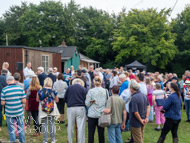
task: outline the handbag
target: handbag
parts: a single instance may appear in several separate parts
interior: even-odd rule
[[[100,117],[98,121],[98,126],[102,127],[105,128],[103,127],[108,127],[111,123],[111,116],[112,114],[107,114],[103,113]],[[111,110],[112,110],[113,99],[111,96]],[[108,100],[108,96],[107,91],[106,89],[106,94]],[[111,111],[109,112],[111,113]]]

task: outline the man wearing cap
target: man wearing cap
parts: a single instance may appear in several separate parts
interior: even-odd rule
[[[23,105],[21,105],[26,103],[26,97],[23,88],[15,84],[14,77],[12,76],[8,76],[6,79],[8,86],[4,87],[1,93],[1,105],[3,105],[5,106],[5,110],[6,120],[8,128],[10,142],[16,142],[15,133],[15,131],[14,124],[16,120],[19,136],[19,140],[21,143],[25,143],[25,135],[24,128],[23,109]]]
[[[178,82],[178,78],[177,77],[173,77],[171,80],[171,82],[176,83],[178,85],[179,89],[181,89],[180,86],[180,84]]]
[[[44,68],[42,67],[38,67],[37,69],[38,77],[40,84],[43,88],[44,85],[44,80],[48,77],[44,72]]]
[[[88,72],[91,78],[91,83],[93,81],[94,77],[94,66],[92,64],[90,67],[90,71]]]
[[[2,69],[0,77],[0,97],[1,97],[1,92],[3,88],[7,86],[6,79],[7,73],[8,73],[7,69]],[[0,128],[2,125],[2,106],[0,103]],[[1,102],[1,98],[0,98],[0,102]]]
[[[48,78],[49,76],[52,80],[54,85],[54,82],[56,82],[56,75],[53,75],[53,70],[54,69],[50,68],[48,70],[49,75],[48,73]]]
[[[87,91],[85,87],[84,89],[84,82],[80,78],[76,78],[72,81],[72,85],[67,88],[64,98],[68,108],[67,109],[68,129],[67,127],[68,137],[68,143],[72,143],[73,137],[73,130],[75,123],[75,119],[76,121],[79,135],[78,136],[78,142],[81,143],[85,143],[85,135],[86,117],[86,113],[85,102]],[[80,71],[79,69],[78,71]]]
[[[60,72],[59,73],[57,67],[54,67],[53,70],[53,74],[57,77],[58,76]]]
[[[28,62],[26,68],[25,67],[23,71],[25,78],[25,79],[30,78],[28,76],[28,72],[33,70],[31,68],[31,64],[32,63]]]

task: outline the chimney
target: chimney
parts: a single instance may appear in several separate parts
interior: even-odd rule
[[[66,47],[66,43],[64,39],[63,40],[63,41],[61,45],[63,46],[61,47]]]

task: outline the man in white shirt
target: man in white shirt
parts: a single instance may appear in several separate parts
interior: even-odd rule
[[[29,78],[28,73],[30,71],[32,71],[31,66],[31,62],[28,62],[26,68],[24,68],[23,72],[26,80],[27,79]]]
[[[53,70],[53,74],[57,76],[56,77],[60,74],[60,71],[59,73],[57,67],[54,67]]]

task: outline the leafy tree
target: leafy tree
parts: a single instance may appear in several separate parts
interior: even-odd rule
[[[5,45],[5,36],[3,34],[5,30],[5,23],[3,19],[0,19],[0,45]]]
[[[154,66],[164,69],[167,64],[173,59],[178,51],[176,46],[174,44],[176,38],[176,34],[171,32],[172,26],[173,28],[173,23],[170,24],[167,20],[167,16],[169,15],[170,10],[166,10],[164,9],[159,12],[158,13],[156,9],[140,10],[134,9],[127,14],[123,13],[122,18],[118,28],[115,32],[114,36],[115,40],[113,48],[114,51],[118,51],[119,53],[116,57],[116,62],[120,63],[124,60],[131,57],[138,59],[136,60],[141,60],[145,63],[150,63]]]
[[[79,48],[79,51],[83,53],[92,58],[101,62],[103,66],[107,64],[107,62],[114,61],[115,54],[112,50],[113,34],[113,32],[116,27],[116,19],[113,19],[115,15],[111,15],[108,13],[104,11],[95,9],[91,7],[87,8],[82,8],[80,13],[78,16],[79,21],[77,37],[77,44]]]
[[[21,17],[28,8],[28,6],[26,2],[22,2],[21,6],[11,6],[10,9],[3,14],[3,19],[5,23],[5,28],[4,26],[5,30],[3,32],[3,36],[4,38],[7,33],[8,37],[9,41],[8,40],[9,45],[25,45],[25,42],[26,38],[22,33],[19,26],[19,22],[18,22],[20,17]]]

